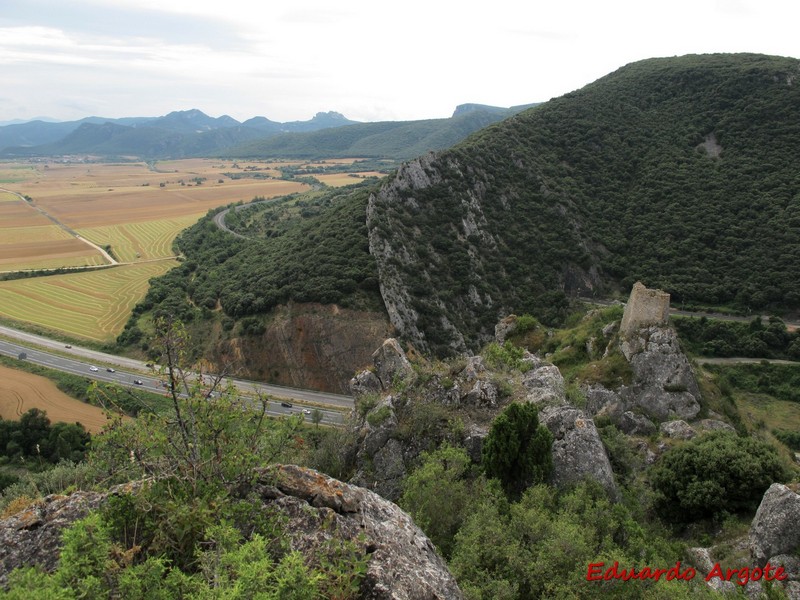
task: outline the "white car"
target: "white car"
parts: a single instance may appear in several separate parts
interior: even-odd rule
[[[308,409],[303,409],[303,414],[308,415],[312,414],[310,413],[312,412]]]
[[[99,371],[98,367],[94,366],[90,366],[89,369],[91,372],[95,372]]]

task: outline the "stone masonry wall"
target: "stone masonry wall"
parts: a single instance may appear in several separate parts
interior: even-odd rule
[[[635,282],[630,297],[626,305],[621,323],[620,330],[623,336],[627,336],[642,327],[667,324],[669,316],[670,295],[660,290],[646,288],[641,282]]]

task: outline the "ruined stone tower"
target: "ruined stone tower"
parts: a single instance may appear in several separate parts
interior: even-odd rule
[[[669,307],[670,295],[660,290],[646,288],[641,282],[635,282],[628,301],[626,305],[620,327],[620,331],[623,336],[627,336],[642,327],[667,324],[669,316]]]

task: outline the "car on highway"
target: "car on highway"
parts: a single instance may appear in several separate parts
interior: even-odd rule
[[[288,402],[282,402],[280,403],[282,407],[291,408],[292,406],[292,404]]]
[[[69,344],[68,344],[64,346],[66,347],[64,348],[70,349],[73,347]]]
[[[115,373],[115,369],[110,367],[105,370],[110,373]]]
[[[92,365],[92,366],[89,367],[89,369],[91,372],[95,372],[99,371],[98,367]]]
[[[310,413],[312,412],[308,409],[303,409],[303,414],[308,415],[312,414]]]
[[[143,385],[143,381],[140,379],[135,379],[134,382],[135,385]]]

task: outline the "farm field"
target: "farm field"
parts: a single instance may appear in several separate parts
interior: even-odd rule
[[[99,162],[42,160],[23,163],[0,163],[0,272],[78,267],[98,267],[110,262],[93,244],[106,249],[120,265],[110,268],[25,279],[0,281],[0,317],[49,329],[76,338],[108,343],[121,332],[134,304],[145,295],[150,278],[163,273],[175,265],[172,243],[179,233],[205,215],[211,209],[240,201],[248,202],[256,197],[272,198],[310,189],[306,183],[280,179],[280,167],[317,168],[325,164],[302,161],[222,161],[218,159],[188,159],[147,164],[143,162],[103,163]],[[353,178],[346,173],[323,175],[328,185],[352,184],[372,173],[361,173]],[[327,163],[352,164],[353,160],[340,160]],[[78,235],[92,243],[79,240]]]
[[[47,416],[52,423],[59,422],[71,423],[80,422],[91,434],[98,433],[108,421],[101,408],[84,403],[61,392],[53,382],[44,377],[0,366],[0,417],[7,420],[17,420],[23,414],[32,408],[36,408],[46,411]]]
[[[0,163],[0,175],[7,190],[30,197],[33,202],[25,202],[9,192],[0,193],[0,270],[5,271],[96,265],[108,262],[88,244],[77,244],[68,249],[55,243],[74,238],[75,231],[98,246],[110,246],[116,258],[122,262],[172,257],[171,243],[179,232],[193,223],[210,209],[233,202],[249,201],[258,196],[270,198],[308,189],[306,184],[274,179],[254,179],[231,180],[220,173],[232,168],[216,161],[198,159],[187,161],[173,161],[162,167],[159,163],[153,171],[144,163],[83,163],[39,162],[22,165]],[[47,215],[73,231],[62,230]],[[29,244],[17,248],[18,243]]]
[[[178,233],[195,223],[201,215],[192,214],[187,216],[164,219],[77,229],[79,234],[101,246],[111,246],[115,257],[121,262],[133,262],[173,256],[172,243]]]
[[[383,177],[384,175],[376,171],[371,172],[345,173],[318,174],[313,176],[324,184],[333,187],[337,187],[355,184],[370,177]]]
[[[110,342],[122,329],[133,307],[146,293],[150,278],[162,275],[178,263],[173,260],[127,264],[98,270],[0,282],[0,317],[31,324],[43,328],[61,332],[71,337],[99,342]]]

